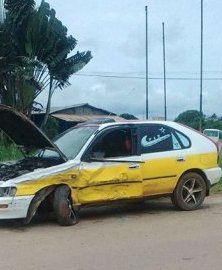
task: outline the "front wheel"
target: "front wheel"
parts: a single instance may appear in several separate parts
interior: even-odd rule
[[[206,194],[206,184],[202,176],[196,173],[192,172],[188,173],[187,173],[182,176],[172,195],[172,201],[175,206],[180,209],[183,210],[187,211],[194,210],[198,209],[202,204],[205,198]]]
[[[71,196],[69,187],[67,186],[60,186],[58,187],[57,187],[54,193],[54,196],[53,207],[57,220],[58,223],[62,226],[68,226],[76,224],[78,221],[78,213],[73,209],[72,204]]]

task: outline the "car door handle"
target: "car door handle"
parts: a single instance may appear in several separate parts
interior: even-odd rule
[[[139,164],[130,164],[129,167],[129,169],[135,169],[140,167]]]
[[[177,162],[181,162],[185,161],[185,158],[183,157],[177,157],[177,160],[176,158]]]

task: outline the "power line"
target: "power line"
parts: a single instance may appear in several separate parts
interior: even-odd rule
[[[111,75],[93,74],[84,74],[76,73],[73,75],[77,76],[90,77],[99,77],[106,78],[123,79],[137,79],[144,80],[147,78],[144,76],[129,76],[115,75]],[[167,77],[167,80],[174,80],[191,81],[199,81],[199,78],[187,77]],[[208,81],[218,81],[222,80],[222,77],[216,77],[214,78],[203,78],[203,80]],[[149,77],[148,76],[149,80],[163,80],[163,78],[161,77]]]
[[[145,6],[145,19],[146,17],[145,24],[145,28],[146,32],[145,30],[146,42],[145,46],[146,56],[146,66],[145,64],[146,68],[146,120],[148,120],[149,115],[148,106],[149,108],[148,100],[149,102],[148,96],[149,92],[148,81],[149,77],[148,79],[148,8],[149,7]]]
[[[89,73],[94,74],[115,74],[144,74],[144,71],[120,71],[116,72],[112,71],[102,71],[98,70],[94,72],[93,71]],[[170,72],[170,70],[166,73],[171,74],[179,74],[177,73],[186,74],[192,74],[199,75],[199,72],[190,71],[184,70],[179,70],[175,71],[171,70]],[[203,73],[221,73],[222,75],[222,70],[203,70]],[[151,71],[153,72],[149,72],[149,74],[162,74],[162,71]],[[80,72],[80,74],[85,74],[82,72]]]

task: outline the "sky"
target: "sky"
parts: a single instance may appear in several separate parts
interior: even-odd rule
[[[148,59],[149,79],[148,83],[149,93],[149,117],[164,117],[163,57],[162,32],[162,22],[164,22],[165,32],[167,111],[167,119],[172,120],[184,111],[192,109],[200,110],[200,14],[201,0],[83,0],[46,0],[56,11],[56,15],[68,29],[68,33],[78,40],[78,44],[73,52],[90,50],[94,58],[78,73],[85,76],[73,75],[70,81],[72,85],[62,90],[57,89],[52,100],[52,106],[69,106],[81,103],[87,103],[118,114],[129,113],[143,119],[145,118],[145,61],[146,57],[145,42],[145,6],[148,5]],[[222,0],[203,0],[204,23],[203,42],[203,113],[208,116],[214,113],[222,117]],[[45,105],[47,97],[47,91],[39,96],[38,101]],[[41,1],[36,1],[38,5]]]

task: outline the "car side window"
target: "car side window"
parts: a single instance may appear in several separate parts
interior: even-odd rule
[[[157,152],[168,151],[176,149],[179,149],[180,145],[178,141],[169,128],[163,125],[156,124],[149,124],[151,125],[142,126],[140,130],[140,141],[141,153],[148,153]]]
[[[133,143],[132,139],[131,130],[128,128],[119,129],[113,130],[104,135],[97,139],[91,150],[90,157],[93,158],[102,158],[117,157],[121,157],[128,156],[132,155],[133,149]]]
[[[173,150],[177,150],[182,149],[182,148],[178,140],[174,134],[172,132],[172,140],[173,146]]]
[[[183,146],[183,148],[189,148],[191,145],[191,143],[188,137],[187,137],[183,134],[181,132],[175,131],[176,136],[178,137],[181,142]]]

